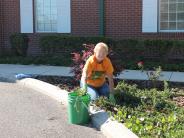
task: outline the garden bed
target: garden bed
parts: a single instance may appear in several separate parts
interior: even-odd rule
[[[95,103],[102,108],[108,111],[110,115],[114,117],[118,121],[125,124],[127,127],[140,137],[144,137],[146,138],[150,137],[167,138],[183,138],[184,136],[184,87],[183,89],[184,83],[170,83],[168,87],[167,83],[163,84],[165,83],[159,81],[153,84],[149,81],[128,81],[119,82],[123,80],[116,79],[115,83],[116,86],[115,93],[116,104],[112,104],[109,100],[103,97],[99,98]],[[73,77],[67,77],[45,76],[38,76],[37,79],[50,83],[68,91],[73,91],[77,87],[79,87],[79,82],[76,82]],[[158,88],[151,88],[155,86]]]
[[[74,80],[73,77],[69,77],[55,76],[37,76],[36,79],[52,84],[62,89],[64,89],[70,92],[79,87],[79,81]],[[182,106],[184,107],[184,83],[180,82],[170,82],[169,85],[172,90],[178,92],[176,97],[173,97],[173,101],[175,101],[177,105]],[[145,80],[147,81],[139,80],[123,80],[127,83],[131,85],[136,84],[138,88],[142,89],[146,88],[150,89],[153,88],[153,84],[151,83],[152,81]],[[163,90],[164,88],[163,83],[162,81],[158,81],[157,80],[156,85],[159,90]],[[118,82],[123,81],[119,79],[115,79],[114,82],[115,82],[115,86],[117,86]]]

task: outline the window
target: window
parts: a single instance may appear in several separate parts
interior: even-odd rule
[[[35,31],[38,32],[57,32],[57,5],[56,1],[58,0],[35,0]]]
[[[159,30],[165,32],[163,31],[170,32],[184,32],[184,0],[160,0],[159,9],[160,14],[159,23]]]

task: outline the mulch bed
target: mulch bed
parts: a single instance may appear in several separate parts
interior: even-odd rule
[[[80,86],[80,82],[75,80],[73,77],[54,76],[37,76],[36,79],[52,84],[62,89],[64,89],[70,92],[79,87]],[[133,84],[137,84],[138,88],[151,88],[156,85],[157,88],[159,89],[163,89],[163,82],[160,81],[156,82],[157,83],[153,85],[151,82],[151,81],[133,80],[124,80],[126,83]],[[173,101],[176,102],[177,105],[180,106],[184,107],[184,83],[172,82],[168,84],[171,88],[175,88],[179,89],[176,91],[179,91],[183,93],[183,95],[181,96],[173,97]],[[115,79],[114,80],[115,86],[117,85],[119,81],[123,81],[123,80]]]
[[[184,96],[177,96],[179,97],[175,97],[174,96],[173,101],[175,101],[178,106],[184,107]]]
[[[68,91],[68,92],[72,91],[78,87],[79,87],[79,82],[76,81],[73,77],[53,76],[37,76],[36,79],[52,84],[62,89],[64,89]]]

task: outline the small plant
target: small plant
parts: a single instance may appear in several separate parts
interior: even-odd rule
[[[139,69],[143,72],[144,68],[144,62],[143,61],[139,61],[137,64]]]
[[[156,81],[158,81],[159,77],[162,76],[161,73],[162,71],[161,66],[158,66],[156,69],[154,66],[154,71],[145,70],[144,67],[144,63],[145,62],[141,61],[137,63],[138,68],[143,72],[145,71],[147,76],[150,81],[152,81],[154,87],[156,87]]]
[[[150,80],[154,81],[158,80],[161,75],[161,72],[162,70],[160,66],[157,68],[153,68],[156,70],[154,71],[148,71],[146,72],[149,79]]]
[[[158,68],[154,68],[155,71],[144,70],[144,63],[145,62],[141,61],[137,63],[138,67],[142,72],[145,71],[146,71],[146,73],[148,77],[148,79],[154,81],[158,80],[161,75],[162,70],[160,65],[159,67],[158,65]]]
[[[21,56],[26,56],[27,52],[29,39],[27,35],[18,33],[14,33],[16,34],[12,34],[10,37],[10,41],[12,48],[12,49],[16,55]]]
[[[78,88],[75,90],[77,94],[77,96],[84,96],[86,94],[86,90],[81,88]]]

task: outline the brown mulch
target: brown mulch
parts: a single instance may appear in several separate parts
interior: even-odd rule
[[[177,96],[179,97],[175,97],[174,96],[173,101],[175,101],[176,104],[181,107],[184,107],[184,96]]]
[[[79,81],[77,81],[72,77],[65,77],[61,76],[63,77],[55,76],[37,76],[36,79],[49,83],[58,87],[62,89],[64,89],[68,91],[69,92],[73,91],[75,88],[79,87]]]

